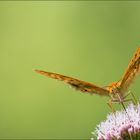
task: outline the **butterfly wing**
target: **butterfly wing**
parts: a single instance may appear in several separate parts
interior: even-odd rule
[[[38,73],[44,75],[48,77],[62,81],[63,81],[68,84],[75,88],[76,89],[82,92],[87,92],[91,94],[94,94],[107,96],[109,95],[109,91],[107,89],[101,88],[93,84],[83,81],[70,77],[55,73],[43,71],[41,70],[34,70]]]
[[[140,71],[140,47],[139,47],[135,54],[130,62],[126,71],[121,81],[120,82],[120,89],[124,90],[125,92],[127,90],[130,85],[139,73]]]

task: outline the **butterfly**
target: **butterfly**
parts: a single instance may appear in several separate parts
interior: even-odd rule
[[[140,47],[139,47],[133,57],[128,66],[128,67],[125,72],[121,79],[118,82],[114,82],[110,84],[110,85],[103,88],[92,83],[87,82],[74,78],[51,72],[47,72],[42,70],[34,70],[38,73],[51,78],[62,81],[70,85],[76,89],[82,92],[87,93],[91,93],[89,94],[93,95],[110,96],[112,97],[112,101],[117,102],[123,102],[126,96],[127,96],[126,94],[128,90],[129,87],[139,73],[140,71]]]

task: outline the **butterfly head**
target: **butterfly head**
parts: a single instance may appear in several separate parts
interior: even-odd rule
[[[112,83],[108,86],[109,93],[110,92],[112,94],[119,93],[120,91],[120,87],[119,89],[120,83],[121,82],[114,82]]]

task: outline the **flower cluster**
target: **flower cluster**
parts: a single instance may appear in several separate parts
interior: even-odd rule
[[[131,104],[126,108],[126,111],[122,110],[123,111],[117,111],[114,113],[112,113],[107,116],[107,120],[104,121],[99,124],[96,129],[93,133],[94,137],[95,135],[97,136],[96,139],[101,140],[140,140],[140,104],[138,103],[137,105]]]

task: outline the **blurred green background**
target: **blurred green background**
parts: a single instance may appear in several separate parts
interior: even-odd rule
[[[35,73],[33,69],[40,69],[59,73],[77,78],[94,83],[100,86],[105,86],[114,81],[118,81],[123,74],[128,64],[137,48],[140,44],[140,2],[121,2],[117,1],[103,2],[91,1],[87,2],[81,1],[45,2],[0,2],[0,86],[0,139],[7,138],[33,138],[74,139],[89,139],[92,135],[91,133],[99,122],[105,119],[110,110],[107,105],[108,98],[83,94],[70,88],[61,82],[56,81]],[[135,94],[138,99],[139,97],[138,92],[140,89],[139,85],[140,81],[140,78],[136,80],[131,89]]]

